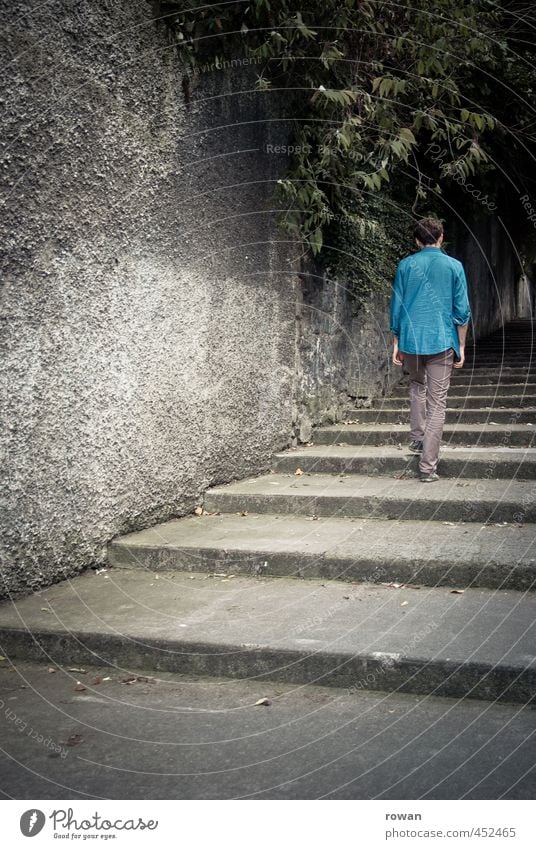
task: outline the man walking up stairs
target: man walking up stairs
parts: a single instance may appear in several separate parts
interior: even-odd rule
[[[393,335],[393,363],[397,366],[406,365],[410,375],[410,398],[411,440],[409,450],[422,455],[419,464],[420,482],[434,482],[440,479],[436,471],[445,416],[446,402],[452,368],[463,368],[466,336],[470,314],[465,274],[461,262],[440,251],[444,236],[441,221],[427,217],[417,222],[414,233],[419,252],[405,257],[399,264],[396,272],[391,303],[390,322]]]

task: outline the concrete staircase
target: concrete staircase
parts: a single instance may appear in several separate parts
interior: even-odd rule
[[[531,321],[516,321],[469,350],[465,370],[453,373],[438,482],[423,485],[416,476],[417,458],[409,453],[407,387],[402,384],[367,409],[347,409],[344,423],[315,429],[314,444],[275,454],[270,473],[207,490],[202,512],[114,540],[109,548],[110,573],[85,576],[20,602],[0,630],[4,650],[40,659],[45,651],[75,662],[112,663],[166,670],[347,687],[350,691],[373,689],[527,703],[536,693],[536,471],[536,368],[531,361],[534,329]]]

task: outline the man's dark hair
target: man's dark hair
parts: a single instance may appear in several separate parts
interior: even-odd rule
[[[423,245],[435,244],[443,233],[443,225],[438,219],[430,218],[425,218],[420,220],[415,224],[414,233],[414,237]]]

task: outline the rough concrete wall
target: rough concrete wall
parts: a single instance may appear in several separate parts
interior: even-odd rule
[[[484,336],[515,317],[529,317],[531,313],[529,281],[523,273],[521,262],[507,230],[497,217],[488,215],[474,219],[463,224],[453,225],[448,232],[453,244],[449,251],[464,263],[468,284],[472,313],[471,333],[474,339]]]
[[[38,587],[104,561],[106,542],[115,534],[192,510],[206,486],[266,469],[272,452],[287,444],[291,431],[293,381],[295,377],[295,316],[296,278],[289,274],[288,248],[277,237],[270,205],[275,160],[260,153],[267,141],[278,142],[279,122],[270,122],[270,96],[251,94],[251,68],[208,74],[197,82],[189,108],[183,98],[182,73],[163,27],[152,23],[150,4],[88,0],[36,3],[1,0],[4,106],[1,157],[3,179],[1,228],[2,262],[2,505],[5,547],[2,568],[4,592]]]
[[[351,296],[343,283],[324,274],[319,269],[310,267],[302,275],[302,296],[299,309],[299,378],[294,417],[297,424],[297,437],[304,442],[311,440],[313,425],[339,421],[344,410],[352,406],[369,406],[372,399],[385,393],[402,375],[390,362],[389,299],[377,297],[355,315]]]

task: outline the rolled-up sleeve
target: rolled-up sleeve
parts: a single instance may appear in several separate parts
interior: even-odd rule
[[[392,333],[398,337],[400,332],[400,318],[403,302],[404,287],[403,282],[403,275],[400,263],[397,268],[393,284],[390,309],[390,329]]]
[[[453,320],[456,325],[467,325],[471,317],[470,305],[469,304],[467,282],[463,266],[460,265],[456,272],[454,284],[453,299]]]

